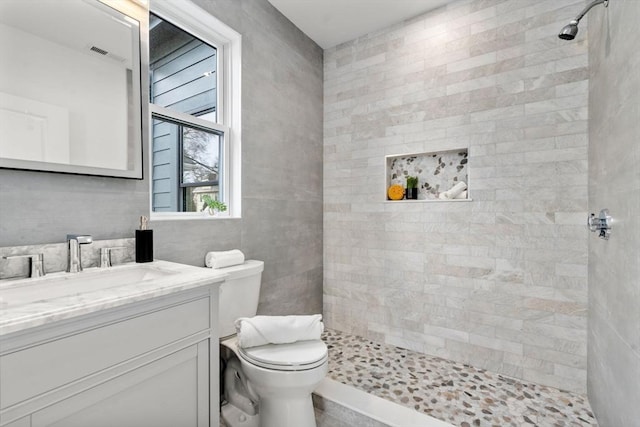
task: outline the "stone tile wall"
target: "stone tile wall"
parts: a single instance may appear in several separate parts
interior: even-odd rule
[[[602,208],[608,208],[614,220],[610,240],[605,241],[592,234],[589,239],[589,273],[588,377],[589,399],[601,426],[640,426],[640,312],[640,39],[640,2],[633,0],[610,1],[607,8],[600,6],[589,13],[590,36],[589,57],[590,78],[589,131],[589,211],[597,214]]]
[[[585,6],[583,0],[463,0],[324,52],[324,316],[329,327],[547,385],[584,393],[586,382],[587,233],[584,226],[587,210],[587,98],[588,88],[586,22],[581,23],[579,36],[573,43],[560,40],[556,33]],[[385,202],[385,155],[443,151],[469,147],[468,174],[473,202]]]

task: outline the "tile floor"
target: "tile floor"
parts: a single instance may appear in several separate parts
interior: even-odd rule
[[[352,386],[372,394],[415,409],[434,417],[461,427],[483,426],[538,426],[543,427],[598,426],[585,396],[515,379],[470,366],[392,346],[372,342],[364,338],[328,329],[323,337],[329,348],[329,377],[344,384]]]

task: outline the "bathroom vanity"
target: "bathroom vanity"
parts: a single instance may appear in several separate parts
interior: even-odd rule
[[[219,365],[217,324],[218,286],[226,278],[213,270],[160,261],[146,264],[129,264],[103,270],[95,269],[76,274],[56,273],[40,278],[0,282],[0,427],[42,426],[86,427],[113,426],[159,427],[218,426],[219,384]]]

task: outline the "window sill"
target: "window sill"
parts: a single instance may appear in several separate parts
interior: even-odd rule
[[[440,203],[457,202],[455,203],[464,202],[472,202],[473,199],[468,198],[466,199],[419,199],[417,200],[413,199],[409,200],[405,199],[397,200],[385,200],[384,203]]]
[[[172,212],[160,213],[152,212],[150,215],[150,221],[172,221],[179,220],[177,221],[186,220],[218,220],[241,219],[241,216],[221,215],[210,215],[206,213],[178,212]]]

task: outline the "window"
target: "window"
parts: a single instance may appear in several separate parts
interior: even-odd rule
[[[229,205],[228,215],[237,217],[240,213],[240,118],[239,109],[240,35],[189,1],[172,0],[152,2],[149,20],[149,77],[151,124],[150,136],[151,148],[151,209],[153,219],[203,217],[205,194]]]

